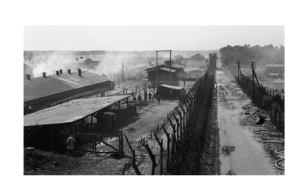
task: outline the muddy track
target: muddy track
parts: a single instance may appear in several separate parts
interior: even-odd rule
[[[256,110],[245,110],[245,107],[251,103],[251,101],[242,91],[239,86],[235,83],[233,78],[227,70],[217,70],[217,79],[218,91],[226,91],[231,95],[224,96],[218,93],[218,122],[220,130],[220,153],[223,153],[220,156],[220,173],[223,175],[273,175],[277,174],[273,165],[272,167],[271,161],[264,149],[262,144],[257,141],[253,136],[252,131],[250,127],[256,124],[257,120],[257,116],[254,117]]]

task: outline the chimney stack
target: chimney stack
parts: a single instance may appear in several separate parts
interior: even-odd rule
[[[26,74],[28,80],[31,80],[30,75],[31,74]]]
[[[71,74],[71,69],[68,69],[68,73]]]
[[[56,75],[60,76],[59,75],[59,71],[56,71]]]
[[[46,77],[46,72],[43,72],[43,77],[47,78]]]
[[[61,70],[60,68],[60,74],[64,73],[63,72],[62,68]]]
[[[82,69],[78,68],[78,76],[82,77],[81,76],[81,70]]]

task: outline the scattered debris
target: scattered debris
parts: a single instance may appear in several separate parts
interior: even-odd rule
[[[231,170],[230,170],[225,174],[228,175],[237,175]]]
[[[247,117],[246,124],[251,125],[255,125],[259,120],[260,119],[256,116],[251,116],[251,115]]]
[[[249,104],[246,105],[242,107],[242,108],[246,110],[247,110],[253,107],[254,106],[252,106]]]
[[[136,129],[132,127],[130,127],[125,130],[132,131],[136,131]]]
[[[235,146],[228,146],[226,145],[222,147],[221,150],[223,155],[226,156],[227,154],[227,156],[231,154],[235,149]]]

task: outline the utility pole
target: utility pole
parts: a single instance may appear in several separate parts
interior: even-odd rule
[[[171,65],[172,64],[171,57],[172,50],[170,50],[170,86],[171,84],[172,78]]]
[[[252,66],[252,82],[253,90],[252,88],[253,92],[253,101],[251,102],[255,103],[255,89],[254,76],[254,66],[255,62],[251,62]]]
[[[158,51],[156,51],[156,90],[157,92],[158,80]]]
[[[240,65],[238,60],[237,64],[238,62],[238,84],[240,84],[239,79],[240,75],[239,77],[240,71]]]
[[[125,81],[124,76],[124,65],[122,61],[122,77],[123,83]]]

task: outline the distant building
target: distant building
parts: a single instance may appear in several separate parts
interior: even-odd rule
[[[185,66],[186,65],[182,63],[184,62],[180,60],[171,60],[172,64],[172,66],[176,64],[179,65]],[[163,62],[165,63],[163,64],[170,65],[170,60],[168,60]]]
[[[171,66],[169,66],[165,64],[164,64],[162,65],[161,65],[153,67],[146,69],[146,70],[148,74],[148,79],[151,83],[153,85],[159,84],[163,84],[178,85],[178,81],[186,77],[186,73],[183,68],[183,66],[175,64]],[[157,78],[158,75],[158,80]]]
[[[30,79],[26,78],[24,80],[24,99],[25,111],[29,106],[33,109],[30,111],[35,111],[71,100],[81,98],[102,96],[104,92],[114,89],[114,82],[105,77],[92,73],[78,69],[78,72],[71,72],[71,70],[64,72],[62,70],[56,71],[56,75],[48,76],[43,72],[43,77],[31,78]]]
[[[87,69],[96,69],[96,68],[100,63],[100,61],[90,60],[92,59],[88,58],[86,60],[79,64],[80,66],[81,67]]]
[[[158,87],[158,92],[160,96],[167,98],[179,98],[183,97],[183,96],[185,92],[183,87],[167,85],[165,84],[163,84]]]
[[[265,71],[265,76],[268,77],[276,77],[283,78],[284,76],[284,64],[268,64],[267,66],[266,64]]]

